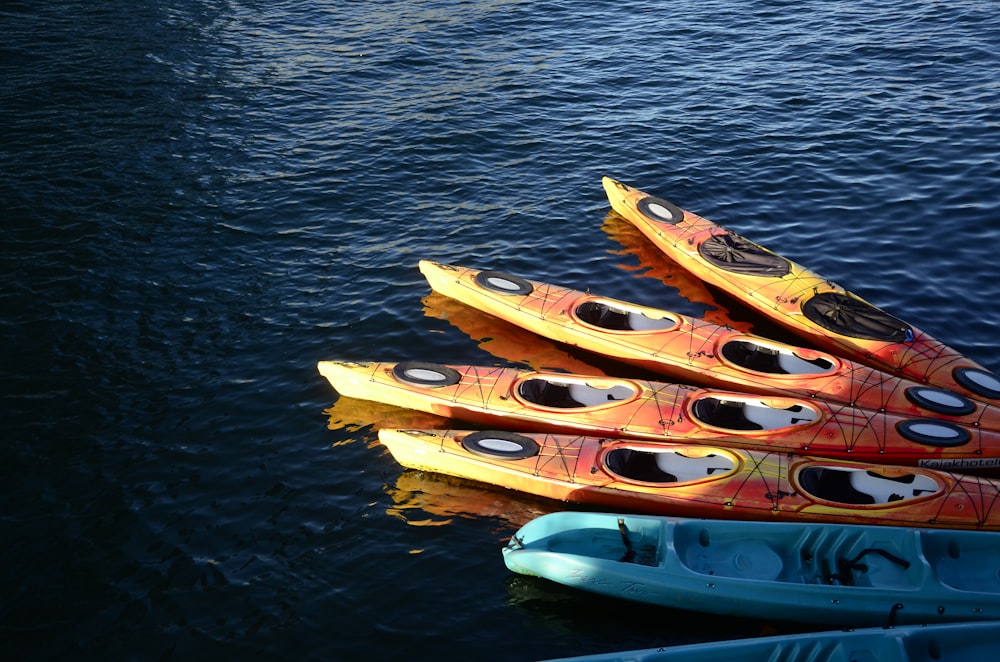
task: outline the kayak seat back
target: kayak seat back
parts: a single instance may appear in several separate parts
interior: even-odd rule
[[[575,308],[576,316],[585,323],[607,330],[630,330],[630,326],[627,312],[617,309],[598,301],[586,301]]]
[[[759,424],[749,420],[744,414],[742,403],[722,400],[718,398],[706,397],[696,401],[692,410],[694,417],[704,423],[716,427],[734,430],[759,430],[763,428]]]
[[[789,408],[780,408],[772,407],[759,400],[724,400],[713,397],[703,397],[696,402],[693,409],[694,416],[704,423],[717,427],[735,430],[772,430],[797,425],[807,424],[816,420],[818,416],[816,411],[801,405],[796,405]]]
[[[736,463],[729,455],[717,454],[709,454],[702,457],[685,455],[677,451],[668,450],[660,451],[652,451],[624,448],[616,448],[607,454],[605,464],[608,470],[623,478],[637,481],[666,484],[692,481],[723,476],[736,469]]]
[[[628,312],[628,323],[630,329],[638,331],[648,331],[668,329],[677,326],[673,320],[666,318],[653,318],[637,311]]]
[[[885,504],[935,493],[940,489],[936,481],[928,476],[920,474],[911,474],[895,479],[886,477],[872,472],[858,469],[851,472],[850,479],[851,486],[859,492],[870,495],[876,504]]]
[[[771,374],[784,374],[788,372],[779,364],[777,351],[746,341],[733,340],[725,344],[721,349],[723,357],[737,365],[753,371]]]
[[[735,469],[735,464],[731,458],[722,455],[710,454],[703,457],[691,457],[677,451],[655,452],[656,465],[659,469],[674,476],[678,482],[684,482],[702,479],[708,477],[717,477]]]
[[[823,359],[818,359],[811,361],[802,358],[790,352],[779,352],[777,360],[782,369],[789,374],[820,374],[828,372],[835,366],[832,363]]]
[[[561,408],[578,408],[584,405],[573,398],[570,394],[568,386],[564,384],[558,384],[542,379],[528,379],[518,384],[518,393],[529,402],[543,406]]]
[[[859,491],[852,486],[850,478],[850,471],[837,468],[809,467],[799,473],[798,480],[800,487],[806,492],[819,499],[845,504],[856,505],[866,505],[875,504],[874,496]]]
[[[897,479],[885,477],[874,472],[861,469],[834,467],[807,467],[798,476],[799,485],[806,492],[820,499],[853,505],[887,504],[915,498],[940,491],[940,487],[931,477],[921,474],[908,474]]]
[[[721,353],[726,359],[739,366],[757,372],[771,374],[789,374],[796,375],[825,373],[834,368],[834,364],[826,359],[819,358],[812,361],[799,357],[790,349],[771,347],[744,340],[733,340],[722,346]]]
[[[614,306],[602,301],[590,300],[583,303],[576,307],[575,314],[582,322],[604,329],[616,331],[647,331],[669,329],[677,326],[678,322],[670,317],[651,317],[638,310],[631,310]]]
[[[522,397],[530,402],[543,406],[559,408],[576,408],[603,405],[613,402],[627,399],[635,393],[633,389],[624,385],[619,385],[609,388],[601,388],[581,383],[563,383],[541,378],[529,378],[520,383],[518,387],[518,392]]]
[[[592,386],[587,384],[571,383],[568,386],[570,396],[575,400],[581,403],[585,406],[598,406],[609,402],[625,400],[634,394],[633,389],[623,385],[619,385],[609,388],[601,388]]]
[[[788,408],[780,408],[772,407],[760,401],[748,401],[743,404],[743,413],[747,419],[759,425],[761,429],[769,430],[811,423],[817,419],[817,412],[807,407],[798,404]]]
[[[605,455],[605,467],[612,473],[624,479],[652,483],[668,484],[677,482],[677,477],[665,471],[659,467],[655,457],[658,453],[626,448],[615,448]]]

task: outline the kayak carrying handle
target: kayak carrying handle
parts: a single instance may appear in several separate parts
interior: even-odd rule
[[[876,548],[866,548],[859,553],[855,558],[846,562],[854,569],[858,569],[863,571],[867,571],[867,566],[858,562],[867,554],[875,553],[900,566],[904,569],[910,568],[910,562],[885,550]]]
[[[906,570],[911,566],[910,562],[885,550],[876,548],[865,548],[852,559],[846,559],[842,558],[837,560],[837,574],[824,572],[824,578],[828,584],[839,583],[848,586],[855,586],[852,571],[868,572],[868,565],[860,562],[863,557],[874,552]]]

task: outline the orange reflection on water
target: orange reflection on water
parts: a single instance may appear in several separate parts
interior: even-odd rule
[[[721,326],[729,326],[739,331],[748,332],[753,328],[753,323],[733,319],[728,309],[721,305],[717,299],[702,281],[668,258],[660,251],[634,226],[615,212],[610,210],[601,228],[611,239],[623,246],[623,250],[611,252],[616,255],[632,255],[639,259],[639,266],[623,264],[617,266],[623,270],[636,272],[636,277],[646,277],[659,279],[667,285],[677,289],[680,296],[689,301],[710,306],[701,317],[708,321]]]
[[[445,320],[477,342],[481,348],[496,357],[515,363],[523,364],[534,370],[557,370],[586,375],[606,375],[604,371],[570,354],[555,343],[524,329],[482,312],[436,292],[432,292],[422,299],[426,316]]]
[[[453,427],[451,419],[432,414],[381,403],[342,396],[331,406],[323,411],[328,418],[328,429],[355,432],[369,426],[376,430],[386,428],[429,429],[446,429]],[[371,446],[378,445],[376,440]],[[341,442],[348,443],[354,439]]]
[[[404,469],[394,485],[384,488],[394,503],[385,510],[387,514],[399,518],[411,526],[442,526],[450,524],[457,518],[472,519],[482,517],[494,518],[501,522],[498,532],[506,536],[535,517],[556,509],[556,502],[548,510],[521,494],[457,478],[408,469]],[[432,414],[381,403],[342,396],[323,413],[328,417],[328,429],[351,434],[332,445],[339,446],[364,440],[368,448],[385,453],[389,452],[371,431],[385,428],[408,429],[446,429],[468,427],[456,421]],[[412,555],[423,550],[411,550]]]
[[[387,486],[386,491],[395,503],[385,512],[401,519],[411,526],[440,526],[452,523],[455,518],[474,519],[484,517],[494,518],[501,523],[498,532],[507,535],[538,516],[557,510],[560,504],[555,502],[548,503],[542,500],[535,502],[521,494],[448,476],[407,469],[400,476],[394,486]]]

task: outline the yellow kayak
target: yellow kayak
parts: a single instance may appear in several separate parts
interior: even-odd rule
[[[706,282],[723,290],[772,320],[820,347],[915,381],[948,389],[991,404],[1000,404],[1000,377],[914,326],[895,317],[817,274],[797,264],[668,201],[650,195],[605,176],[603,185],[613,210],[634,225],[667,256]]]
[[[909,416],[938,417],[965,425],[1000,431],[1000,409],[945,389],[926,386],[829,353],[785,344],[680,314],[530,280],[501,271],[482,270],[421,260],[418,266],[434,291],[488,314],[549,339],[621,361],[668,377],[679,382],[754,393],[816,398],[864,409],[890,412]]]
[[[939,419],[915,418],[839,405],[817,399],[765,396],[634,379],[528,371],[493,366],[445,365],[419,361],[387,362],[319,361],[318,370],[342,396],[386,403],[493,428],[576,433],[623,438],[708,444],[804,454],[885,464],[911,465],[985,473],[1000,468],[1000,432],[959,425]]]
[[[621,511],[718,519],[856,524],[1000,531],[1000,482],[986,477],[921,468],[831,459],[790,453],[717,446],[694,441],[675,443],[584,435],[496,430],[449,430],[379,429],[378,438],[401,466],[467,479],[556,500]]]

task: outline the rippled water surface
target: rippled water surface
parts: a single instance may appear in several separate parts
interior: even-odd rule
[[[450,312],[416,270],[420,258],[495,269],[692,314],[754,325],[655,253],[610,211],[599,181],[606,174],[676,202],[808,266],[997,370],[1000,151],[1000,17],[993,2],[917,0],[624,2],[257,1],[53,2],[0,5],[0,185],[2,258],[0,392],[3,402],[0,648],[19,659],[82,658],[531,659],[790,631],[796,626],[771,619],[733,620],[604,600],[507,572],[499,549],[520,524],[560,504],[401,469],[375,440],[377,424],[420,425],[420,415],[343,399],[316,373],[321,358],[570,364],[584,359],[509,328]]]

